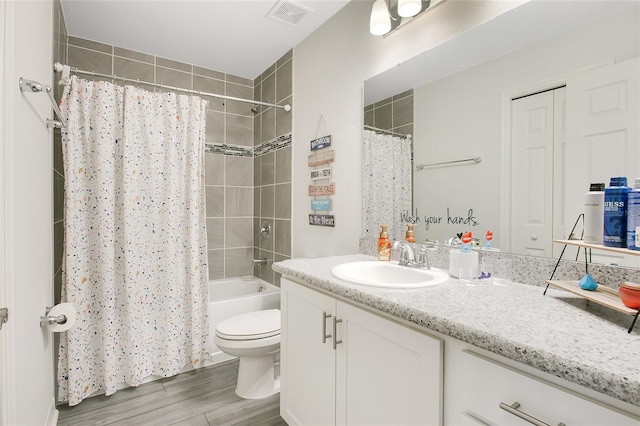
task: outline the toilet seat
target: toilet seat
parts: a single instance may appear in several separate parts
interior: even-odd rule
[[[242,341],[263,339],[279,335],[281,326],[280,317],[280,310],[276,309],[264,310],[251,312],[235,316],[219,323],[216,327],[215,333],[217,337],[228,340]]]

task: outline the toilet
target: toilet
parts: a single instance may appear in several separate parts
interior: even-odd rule
[[[237,384],[235,392],[239,397],[247,399],[260,399],[278,393],[280,389],[279,362],[281,318],[279,309],[270,309],[247,313],[235,316],[218,323],[215,332],[214,342],[222,352],[240,358]]]

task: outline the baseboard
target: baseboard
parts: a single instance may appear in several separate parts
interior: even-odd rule
[[[57,424],[58,419],[59,415],[59,411],[56,409],[56,405],[54,397],[53,399],[52,397],[50,406],[47,415],[47,420],[46,418],[45,426],[56,426]]]

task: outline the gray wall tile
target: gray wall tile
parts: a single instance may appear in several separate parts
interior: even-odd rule
[[[254,146],[255,146],[259,145],[262,141],[261,134],[261,130],[262,114],[259,114],[254,117],[253,124],[253,128]]]
[[[275,216],[274,197],[274,185],[269,185],[260,187],[261,197],[260,217],[272,218]]]
[[[224,95],[225,85],[224,81],[216,79],[195,75],[193,77],[193,89],[195,90],[222,95]]]
[[[254,216],[259,217],[260,217],[261,201],[260,203],[261,193],[260,188],[254,188],[254,213],[253,211]]]
[[[208,250],[216,249],[220,249],[224,248],[224,239],[225,227],[224,218],[206,218],[207,234],[207,238]]]
[[[225,156],[218,154],[207,153],[205,156],[205,185],[224,185],[224,176]]]
[[[288,61],[281,66],[281,67],[277,69],[276,76],[276,102],[279,102],[291,96],[292,94],[292,61]]]
[[[113,52],[113,46],[102,43],[80,38],[72,36],[68,36],[68,44],[71,45],[81,47],[92,50],[97,51],[111,55]]]
[[[170,86],[174,86],[185,89],[191,89],[192,87],[191,83],[192,79],[192,75],[190,73],[179,71],[172,69],[161,67],[156,66],[156,83]]]
[[[89,71],[106,74],[112,74],[112,55],[107,54],[70,45],[68,47],[69,61],[69,65],[79,68],[80,70]],[[89,76],[83,76],[84,79]]]
[[[264,80],[270,76],[274,72],[276,68],[276,64],[273,64],[267,68],[261,75],[260,78],[260,82],[264,82]]]
[[[262,83],[262,101],[270,103],[276,103],[275,73],[267,77]]]
[[[284,134],[291,133],[292,129],[292,115],[291,111],[288,112],[283,109],[278,108],[275,112],[276,116],[276,135],[279,136]],[[292,105],[292,98],[290,97],[278,103],[282,105],[288,104]]]
[[[374,126],[378,128],[385,129],[391,129],[393,124],[392,119],[392,104],[391,103],[378,107],[374,111]]]
[[[192,65],[177,61],[165,58],[160,57],[156,57],[156,65],[159,67],[171,68],[171,69],[183,71],[188,73],[192,73]]]
[[[275,108],[267,108],[261,115],[261,135],[260,142],[266,142],[271,140],[276,137],[275,124]]]
[[[253,218],[226,218],[224,228],[225,236],[225,248],[249,247],[253,247]]]
[[[253,118],[228,114],[226,117],[226,143],[247,146],[253,146]]]
[[[277,67],[281,67],[284,63],[292,59],[293,57],[293,50],[291,49],[280,58],[276,61],[276,65]]]
[[[201,67],[193,65],[193,74],[195,75],[199,75],[224,81],[225,79],[225,74],[221,72]]]
[[[261,185],[270,185],[274,183],[275,173],[275,156],[274,152],[271,152],[260,156],[261,164]]]
[[[261,228],[266,222],[270,225],[271,229],[271,235],[267,238],[263,238],[259,236],[254,240],[254,244],[261,249],[273,252],[274,248],[274,220],[269,218],[261,218],[259,224]],[[259,231],[260,228],[257,229]]]
[[[208,250],[208,261],[209,279],[212,280],[221,279],[225,278],[224,270],[225,268],[225,250],[221,249],[217,250]]]
[[[114,74],[118,76],[124,76],[131,79],[137,79],[142,81],[153,82],[154,80],[154,66],[151,64],[141,62],[119,57],[114,57],[114,61],[113,65],[114,69]]]
[[[151,65],[155,65],[155,56],[148,54],[119,47],[114,47],[114,56],[118,56],[124,58],[131,59],[137,61],[144,62]]]
[[[224,187],[216,186],[208,186],[205,188],[206,198],[206,217],[224,217],[225,199],[225,194]]]
[[[374,111],[373,109],[369,109],[371,110],[365,112],[364,115],[364,123],[365,125],[374,126]]]
[[[290,256],[291,252],[291,224],[290,220],[275,220],[275,252],[283,255]]]
[[[226,186],[244,186],[251,187],[253,184],[253,158],[247,157],[224,156],[226,163]]]
[[[226,74],[226,81],[232,83],[238,84],[246,86],[253,87],[253,81],[249,79],[243,77],[237,76],[230,74]]]
[[[253,247],[248,247],[246,248],[241,248],[225,249],[225,278],[228,278],[253,275],[253,266],[252,262],[253,258]]]
[[[226,85],[226,95],[238,98],[249,99],[253,98],[253,88],[247,86],[235,84],[227,82]],[[229,113],[247,116],[253,118],[254,114],[251,111],[252,104],[229,100],[226,105],[227,107],[226,112]]]
[[[254,157],[254,186],[260,186],[261,184],[261,162],[262,156],[258,156],[260,157]]]
[[[396,128],[400,126],[406,125],[413,122],[413,96],[408,96],[393,102],[393,127]]]
[[[292,171],[291,162],[291,146],[275,151],[275,183],[282,183],[291,182]]]
[[[205,138],[206,142],[224,143],[225,141],[224,131],[225,127],[225,115],[224,113],[208,109],[206,111],[206,131]]]
[[[225,190],[225,209],[226,217],[251,217],[253,213],[253,188],[227,187]]]
[[[275,185],[275,218],[291,219],[291,184],[289,183],[283,184]]]

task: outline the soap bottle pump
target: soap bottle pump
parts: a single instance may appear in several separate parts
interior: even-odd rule
[[[378,260],[383,261],[391,261],[391,242],[388,237],[387,229],[387,225],[381,225],[381,231],[378,242]]]
[[[407,224],[407,229],[406,233],[405,240],[406,241],[410,243],[414,243],[416,242],[413,228],[414,228],[414,224]]]

